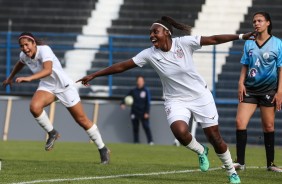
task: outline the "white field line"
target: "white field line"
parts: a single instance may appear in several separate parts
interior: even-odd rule
[[[11,183],[14,184],[30,184],[47,182],[49,183],[56,182],[75,181],[91,180],[108,179],[118,178],[129,177],[148,176],[160,175],[173,174],[185,173],[200,172],[199,168],[195,170],[189,170],[171,171],[161,172],[145,173],[127,174],[116,175],[102,176],[87,177],[75,178],[56,179],[42,180],[27,181],[25,182]],[[255,169],[263,168],[265,167],[251,166],[250,166],[246,168]],[[220,167],[216,167],[218,168],[210,168],[209,171],[219,170],[223,168]]]

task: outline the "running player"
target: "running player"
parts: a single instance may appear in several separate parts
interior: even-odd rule
[[[192,113],[195,121],[200,122],[208,140],[213,146],[219,158],[225,166],[228,173],[230,183],[240,183],[240,179],[236,172],[232,162],[231,156],[227,146],[220,135],[218,125],[218,114],[213,97],[204,80],[198,73],[195,68],[192,57],[194,51],[200,49],[202,45],[210,45],[224,43],[230,41],[241,39],[249,39],[254,33],[250,33],[237,35],[218,35],[206,37],[207,36],[187,36],[172,38],[173,31],[173,27],[183,31],[188,35],[191,28],[184,24],[179,23],[167,16],[163,16],[160,20],[155,21],[150,28],[150,39],[153,44],[153,46],[144,50],[131,59],[117,63],[107,68],[84,77],[77,81],[88,87],[89,81],[97,77],[123,72],[138,66],[141,67],[147,63],[151,65],[158,74],[162,82],[165,101],[165,108],[169,125],[174,135],[179,141],[184,146],[198,154],[200,167],[201,171],[207,171],[209,167],[209,162],[207,157],[209,148],[197,142],[195,138],[189,134],[188,123]]]
[[[77,123],[86,131],[90,138],[97,146],[99,151],[102,164],[108,164],[110,159],[109,154],[109,150],[105,145],[101,137],[98,127],[89,120],[85,113],[78,93],[71,80],[64,71],[58,59],[54,54],[50,47],[41,43],[31,33],[25,32],[20,35],[18,39],[21,50],[19,61],[15,65],[9,77],[3,81],[3,86],[12,85],[14,77],[26,64],[33,73],[31,76],[20,77],[16,78],[15,83],[29,82],[35,80],[40,79],[39,87],[33,96],[30,105],[30,111],[38,123],[48,134],[48,138],[45,146],[45,150],[48,151],[52,149],[56,140],[60,135],[53,127],[44,109],[47,106],[54,102],[57,97],[68,110]]]
[[[257,108],[259,106],[261,116],[262,126],[264,134],[264,140],[267,164],[267,171],[282,172],[282,169],[278,168],[274,163],[274,139],[275,131],[274,127],[275,109],[279,111],[281,110],[282,98],[282,43],[280,39],[272,35],[271,36],[272,24],[270,15],[266,12],[258,12],[253,15],[253,26],[257,33],[256,41],[245,41],[244,52],[241,61],[242,66],[238,88],[238,97],[239,101],[236,119],[236,136],[237,142],[236,146],[237,150],[237,160],[234,164],[235,168],[239,170],[245,170],[245,152],[247,140],[247,126],[251,117]]]

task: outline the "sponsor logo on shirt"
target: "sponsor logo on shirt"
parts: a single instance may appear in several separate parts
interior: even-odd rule
[[[157,59],[159,58],[156,59],[157,61],[161,61],[163,59],[161,58]]]

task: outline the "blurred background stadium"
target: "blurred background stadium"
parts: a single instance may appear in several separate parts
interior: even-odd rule
[[[73,80],[77,80],[83,76],[113,64],[130,58],[143,49],[151,46],[149,39],[149,28],[154,20],[158,19],[163,15],[168,15],[181,22],[192,25],[192,35],[208,35],[228,33],[245,33],[253,30],[251,22],[252,14],[257,11],[266,11],[270,13],[273,23],[273,35],[282,38],[282,19],[281,8],[282,0],[239,0],[235,1],[227,0],[113,0],[50,0],[46,1],[34,0],[0,0],[0,7],[0,81],[4,80],[10,72],[14,64],[18,61],[19,51],[17,39],[20,32],[27,31],[31,32],[50,46],[62,63],[63,67]],[[131,127],[129,116],[129,111],[120,111],[119,102],[135,84],[135,76],[142,74],[146,79],[146,83],[151,91],[153,99],[151,114],[152,129],[156,144],[172,144],[174,139],[167,124],[163,108],[161,83],[157,75],[150,66],[146,66],[141,69],[137,68],[114,76],[102,77],[91,82],[91,86],[86,88],[76,84],[88,114],[97,123],[106,142],[132,142]],[[222,135],[228,143],[235,143],[235,121],[237,102],[237,87],[240,71],[240,62],[244,41],[235,41],[213,47],[204,47],[194,55],[194,60],[200,73],[204,76],[216,100],[220,117],[219,121]],[[0,88],[1,97],[0,102],[0,133],[5,132],[6,123],[10,123],[7,138],[14,140],[25,139],[42,140],[44,135],[29,113],[29,99],[36,89],[38,81],[17,85],[10,89]],[[82,131],[78,129],[71,117],[65,116],[66,110],[58,103],[53,109],[47,108],[50,115],[54,111],[54,122],[60,131],[64,131],[62,140],[71,141],[88,140]],[[248,144],[263,144],[263,135],[258,111],[254,114],[248,128]],[[276,116],[276,137],[280,137],[282,133],[282,115],[278,112]],[[197,139],[201,142],[207,142],[203,132],[198,126],[196,133]],[[30,75],[29,71],[26,67],[19,75]],[[282,145],[282,139],[276,139],[276,144]],[[181,35],[177,31],[175,36]]]

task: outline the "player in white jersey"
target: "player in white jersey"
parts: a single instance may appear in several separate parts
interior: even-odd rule
[[[20,35],[18,39],[21,50],[19,61],[16,63],[9,77],[3,82],[3,86],[12,85],[14,76],[25,66],[29,67],[33,74],[29,76],[21,77],[17,77],[15,81],[18,83],[27,82],[40,79],[40,82],[37,90],[33,96],[30,105],[30,111],[38,123],[48,134],[48,138],[45,146],[45,150],[48,151],[52,149],[55,141],[60,135],[53,127],[44,109],[47,106],[54,102],[57,97],[67,109],[78,124],[86,131],[90,138],[97,146],[99,151],[102,164],[108,164],[110,159],[109,154],[109,149],[105,146],[97,126],[91,122],[85,113],[77,90],[73,85],[73,82],[65,73],[59,61],[49,46],[43,45],[30,33],[25,32]]]
[[[189,119],[192,113],[195,120],[200,123],[209,141],[213,146],[218,156],[226,167],[230,183],[240,183],[240,179],[233,166],[231,156],[227,146],[221,137],[218,128],[218,115],[214,100],[204,80],[197,72],[194,65],[192,55],[195,50],[200,49],[202,45],[208,45],[224,43],[229,41],[241,39],[248,39],[254,34],[252,33],[237,35],[218,35],[206,37],[196,36],[185,36],[172,39],[173,27],[180,30],[190,33],[190,27],[184,24],[179,23],[169,17],[165,16],[160,20],[155,21],[150,28],[150,39],[154,46],[144,50],[131,59],[113,65],[107,68],[84,77],[76,82],[82,82],[83,85],[88,86],[88,82],[96,77],[118,73],[125,71],[138,66],[141,67],[148,62],[153,67],[160,77],[163,87],[163,91],[165,99],[165,108],[167,115],[167,119],[174,136],[178,139],[180,143],[198,154],[200,167],[201,171],[207,171],[209,167],[209,162],[207,156],[208,152],[208,148],[198,143],[194,137],[189,133],[188,125]]]

